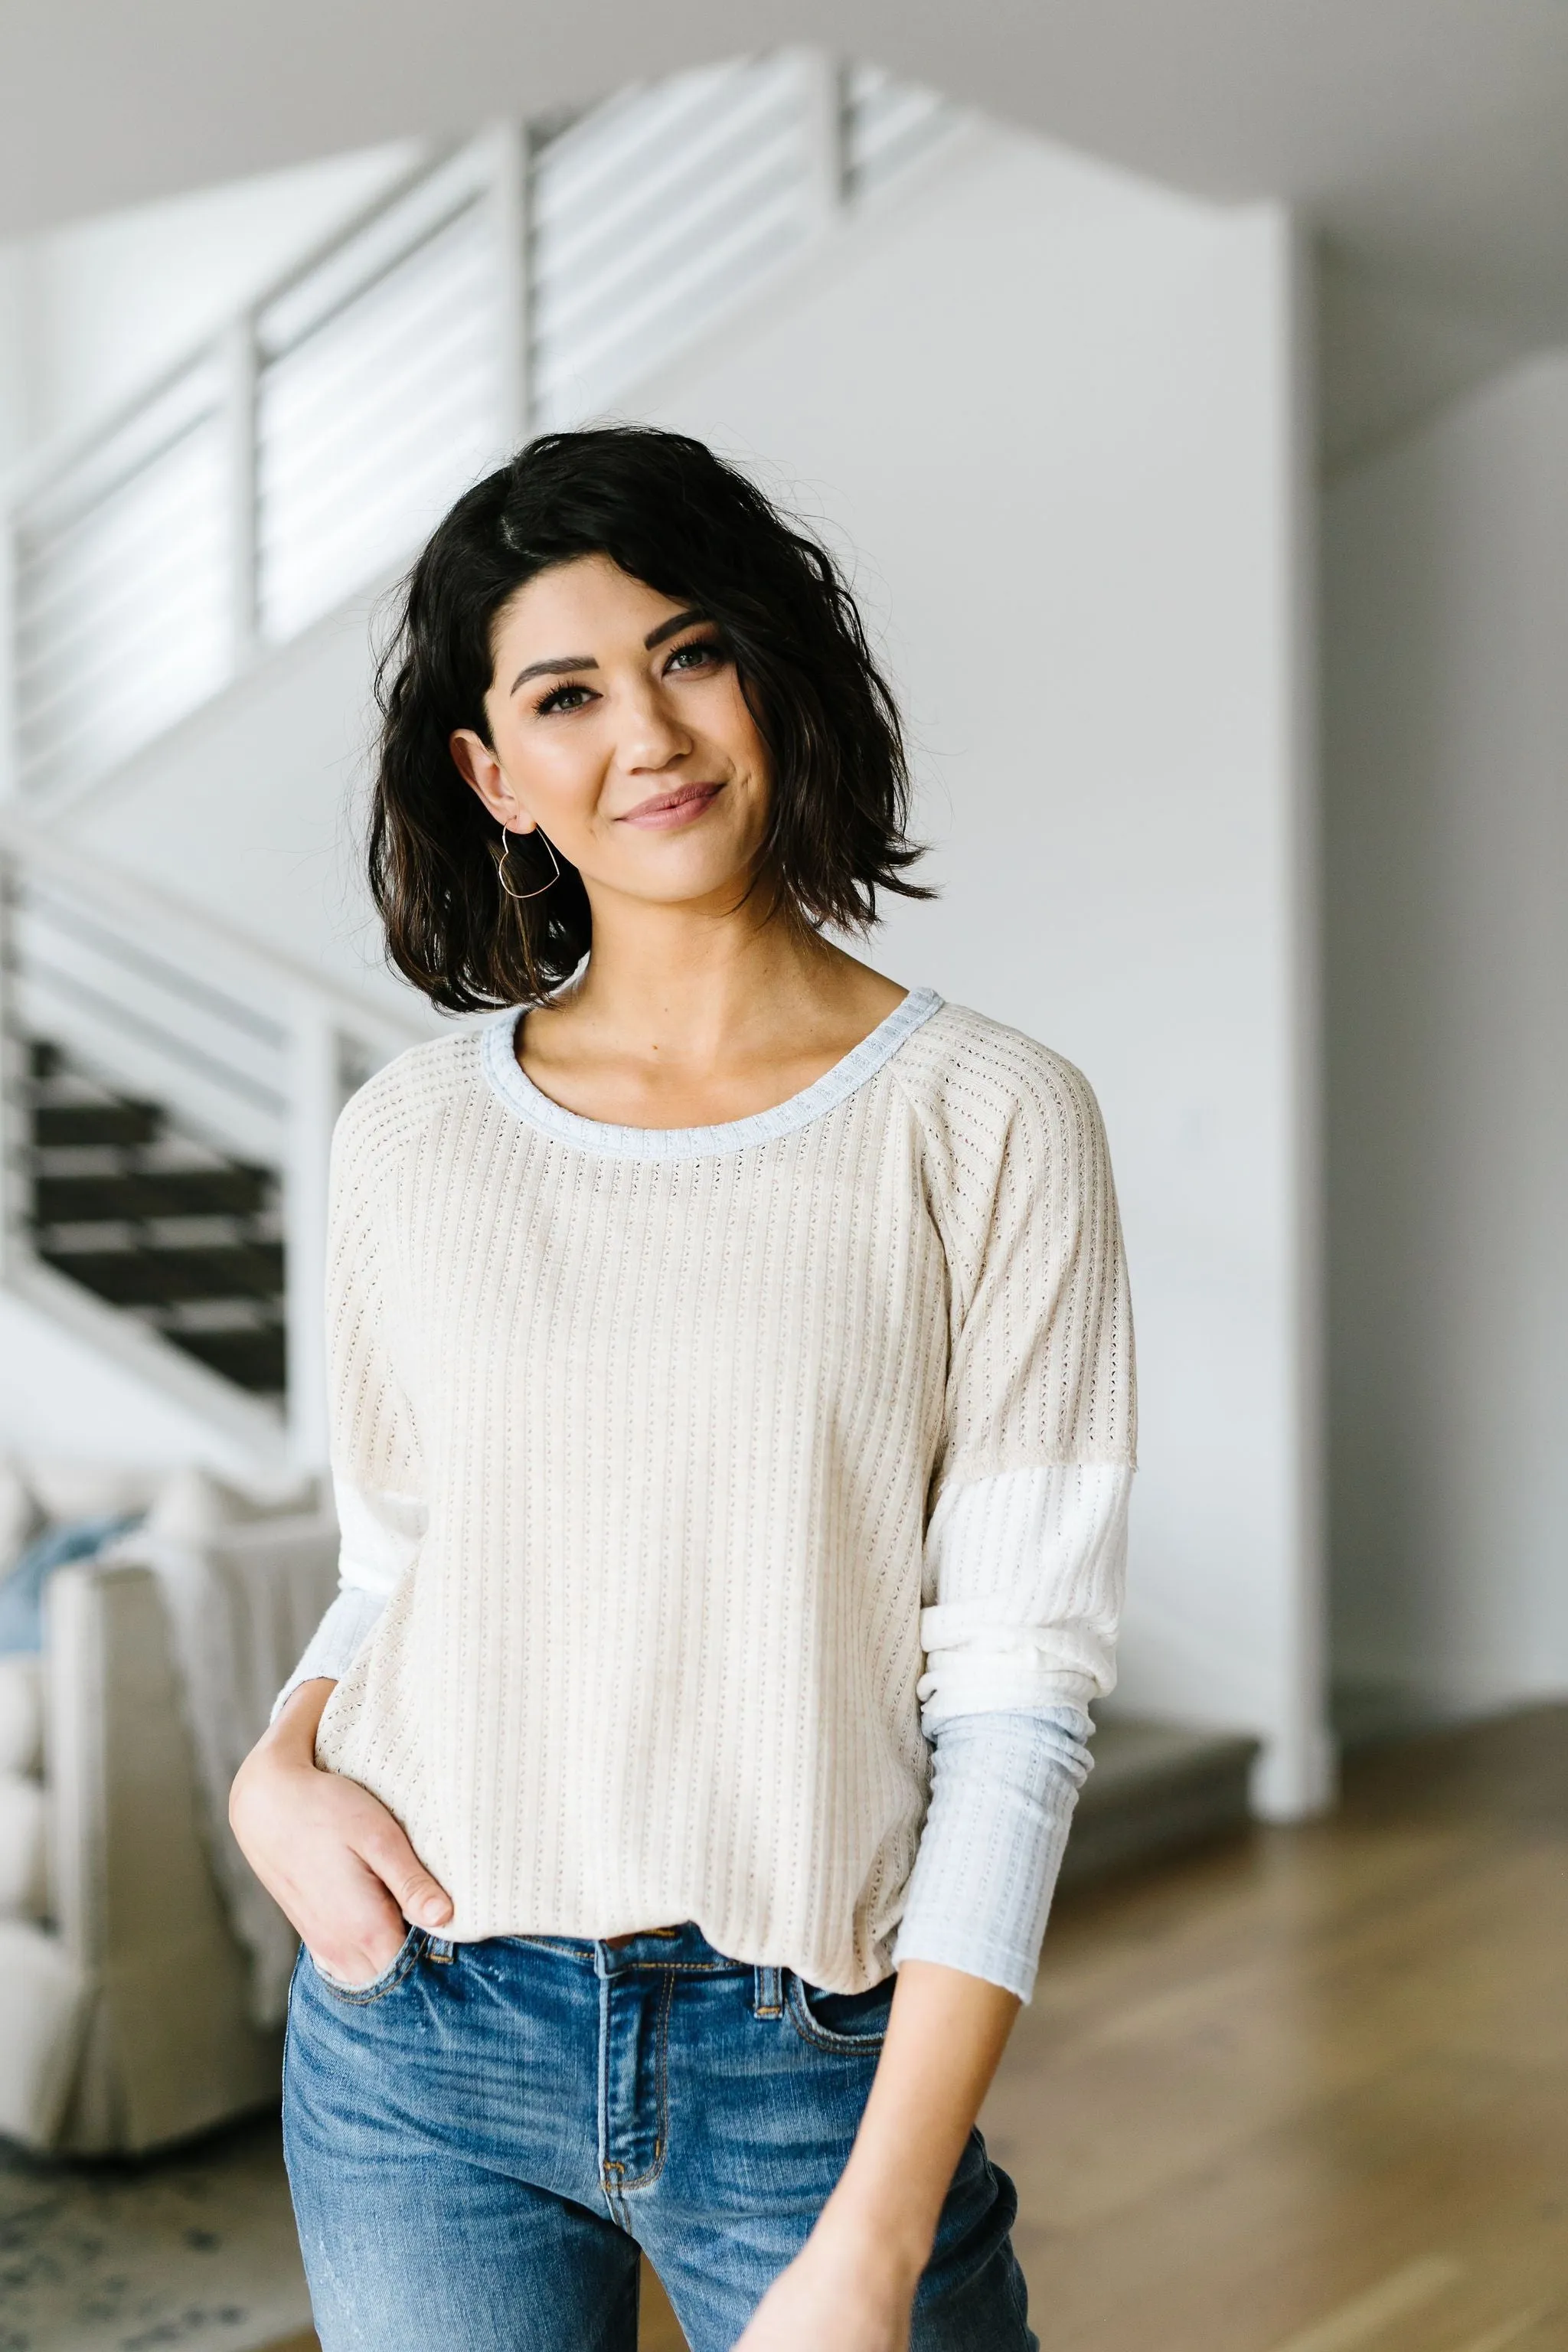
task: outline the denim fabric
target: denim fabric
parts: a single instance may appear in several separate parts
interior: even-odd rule
[[[427,2352],[434,2343],[477,2352],[636,2352],[638,2247],[658,2270],[693,2352],[728,2352],[771,2282],[799,2250],[841,2171],[869,2090],[893,1987],[851,1997],[818,1993],[788,1972],[731,1962],[690,1927],[642,1936],[617,1948],[579,1939],[509,1937],[457,1947],[413,1929],[389,1971],[365,1988],[340,1987],[301,1954],[290,1994],[284,2104],[287,2160],[322,2352]],[[958,2166],[918,2299],[912,2352],[1038,2352],[1026,2316],[1026,2288],[1008,2238],[1016,2195],[974,2132]]]

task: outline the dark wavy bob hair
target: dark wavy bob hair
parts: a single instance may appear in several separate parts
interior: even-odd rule
[[[783,902],[809,925],[865,932],[876,920],[879,888],[918,898],[932,893],[903,877],[921,850],[906,837],[910,782],[897,706],[872,657],[851,593],[826,549],[783,518],[756,487],[693,437],[648,428],[616,427],[542,435],[465,495],[440,523],[407,578],[375,683],[381,726],[369,840],[369,877],[393,964],[437,1005],[457,1013],[539,1000],[573,973],[591,947],[590,902],[578,870],[563,858],[558,882],[521,902],[499,889],[500,833],[450,757],[452,732],[467,727],[490,741],[483,698],[492,681],[494,622],[513,593],[544,569],[598,553],[656,591],[702,612],[729,648],[772,762],[771,817],[762,866]],[[516,888],[549,882],[550,853],[536,834],[512,837],[508,871]]]

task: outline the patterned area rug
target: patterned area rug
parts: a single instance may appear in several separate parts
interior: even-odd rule
[[[0,2147],[0,2352],[259,2352],[309,2328],[309,2304],[293,2231],[277,2118],[269,2116],[163,2158],[134,2162],[58,2164]]]

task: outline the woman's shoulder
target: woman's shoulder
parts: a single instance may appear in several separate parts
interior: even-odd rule
[[[900,1055],[900,1078],[921,1129],[921,1159],[929,1207],[943,1241],[960,1301],[972,1298],[984,1267],[1016,1266],[1026,1297],[1033,1271],[1054,1281],[1076,1262],[1095,1277],[1115,1266],[1119,1256],[1114,1184],[1103,1123],[1089,1081],[1070,1060],[1018,1029],[963,1006],[943,1006]]]
[[[905,1042],[895,1064],[899,1079],[934,1142],[966,1158],[1002,1156],[1011,1138],[1024,1132],[1056,1138],[1070,1148],[1071,1139],[1099,1138],[1102,1122],[1090,1082],[1072,1061],[1016,1027],[964,1005],[946,1003]]]
[[[334,1138],[334,1154],[362,1162],[382,1160],[416,1139],[458,1098],[470,1094],[482,1083],[480,1056],[483,1026],[469,1028],[408,1046],[376,1070],[347,1100],[340,1115]]]

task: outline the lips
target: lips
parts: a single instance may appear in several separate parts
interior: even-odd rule
[[[644,828],[665,829],[693,819],[715,799],[724,786],[717,782],[685,785],[654,795],[624,814],[619,822]]]

